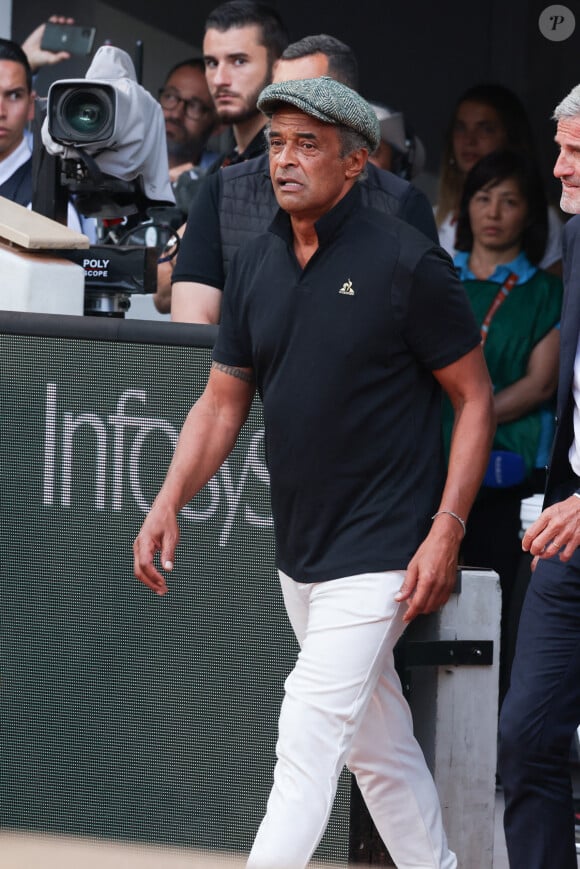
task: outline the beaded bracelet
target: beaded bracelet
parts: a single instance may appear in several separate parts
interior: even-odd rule
[[[462,528],[464,537],[466,533],[466,524],[464,520],[460,516],[454,512],[450,510],[440,510],[434,514],[431,518],[433,520],[441,515],[446,514],[451,516],[459,522]]]

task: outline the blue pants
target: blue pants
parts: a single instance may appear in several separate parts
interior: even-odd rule
[[[522,610],[510,687],[501,710],[500,731],[499,770],[505,793],[505,810],[504,823],[510,867],[517,869],[577,869],[574,836],[574,813],[569,763],[572,737],[580,721],[580,550],[567,565],[556,558],[539,562],[530,582]]]

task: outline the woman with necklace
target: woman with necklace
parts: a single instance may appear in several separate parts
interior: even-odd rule
[[[453,259],[481,329],[484,352],[494,388],[498,424],[489,471],[469,519],[462,554],[462,563],[495,569],[500,577],[503,603],[502,638],[506,646],[506,625],[517,623],[517,613],[510,612],[511,595],[522,554],[519,537],[521,499],[542,489],[553,428],[553,400],[557,383],[562,284],[560,278],[537,267],[544,249],[547,230],[546,200],[542,182],[531,158],[505,149],[483,157],[467,174],[460,207],[457,236],[458,252]],[[509,661],[505,654],[500,662],[501,678],[500,697],[504,693],[509,675]],[[450,437],[450,418],[445,408],[445,437]]]

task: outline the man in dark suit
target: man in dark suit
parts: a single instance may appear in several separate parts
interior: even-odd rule
[[[571,739],[580,722],[580,270],[580,84],[558,106],[553,114],[557,124],[556,142],[561,150],[553,172],[562,182],[561,209],[577,215],[566,224],[564,236],[564,298],[561,328],[561,352],[557,410],[558,420],[543,511],[524,536],[522,546],[534,556],[532,576],[522,612],[510,688],[503,705],[500,720],[500,750],[499,769],[505,793],[505,831],[511,869],[577,869],[574,835],[574,811],[569,765]]]

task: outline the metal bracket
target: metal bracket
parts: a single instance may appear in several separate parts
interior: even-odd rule
[[[440,641],[420,642],[408,641],[404,647],[404,667],[435,666],[490,666],[493,661],[493,641],[479,640],[457,640],[453,641]]]

